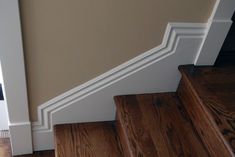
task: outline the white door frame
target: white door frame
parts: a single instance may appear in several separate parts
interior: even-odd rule
[[[2,66],[2,70],[4,83],[3,87],[4,91],[4,95],[6,100],[9,117],[9,128],[11,136],[11,140],[13,155],[27,154],[32,153],[32,147],[31,124],[29,119],[29,115],[26,82],[24,60],[22,41],[21,26],[20,21],[18,0],[0,0],[0,58]],[[206,38],[201,48],[201,52],[198,56],[198,58],[195,62],[195,64],[213,64],[216,58],[224,40],[227,33],[228,29],[232,23],[230,19],[234,10],[235,2],[234,0],[217,0],[215,9],[214,10],[212,16],[208,25],[208,33]],[[216,31],[214,31],[213,26],[219,23],[227,23],[222,27],[217,27]],[[216,41],[218,40],[220,44],[216,46],[216,48],[212,49],[214,45],[212,41]],[[222,37],[215,34],[221,31],[220,29],[224,29]],[[210,50],[208,54],[208,49]]]
[[[12,151],[13,155],[28,154],[32,153],[32,146],[31,125],[29,117],[26,82],[23,50],[22,43],[21,26],[19,12],[18,0],[0,0],[0,58],[2,67],[4,96],[7,104],[7,108],[9,117],[9,128],[11,137],[11,141]]]

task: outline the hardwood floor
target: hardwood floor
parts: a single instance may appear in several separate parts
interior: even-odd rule
[[[122,157],[122,150],[121,145],[117,136],[113,122],[95,122],[93,123],[70,124],[68,124],[55,126],[55,146],[56,156],[59,157]]]
[[[117,106],[117,120],[120,128],[117,130],[122,130],[123,136],[122,134],[121,142],[125,144],[128,148],[129,153],[125,156],[138,157],[180,157],[209,157],[208,153],[195,130],[188,115],[182,107],[175,93],[164,93],[162,94],[147,94],[139,95],[119,96],[115,97],[115,101]]]
[[[180,70],[183,76],[178,90],[178,94],[184,104],[192,119],[201,137],[210,153],[212,157],[217,157],[219,153],[221,157],[230,157],[235,155],[235,100],[235,67],[232,66],[224,68],[206,67],[182,66],[181,65]]]
[[[0,157],[12,157],[11,150],[10,139],[8,138],[0,138]],[[22,155],[16,157],[55,157],[54,152],[55,151],[44,151],[40,152],[35,152],[34,154],[28,155]]]

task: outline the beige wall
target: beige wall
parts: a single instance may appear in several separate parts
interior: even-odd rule
[[[213,8],[214,0],[20,0],[21,14],[27,75],[28,89],[31,117],[34,122],[37,118],[36,113],[36,107],[41,104],[62,93],[91,79],[132,58],[160,44],[162,40],[165,29],[168,22],[206,22]]]

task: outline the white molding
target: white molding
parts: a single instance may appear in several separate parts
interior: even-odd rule
[[[215,62],[223,44],[224,40],[225,40],[230,28],[232,24],[233,23],[231,19],[235,10],[235,1],[233,0],[217,0],[208,23],[208,27],[206,33],[206,38],[204,39],[200,48],[200,52],[197,56],[194,63],[196,65],[214,65]]]
[[[12,147],[14,152],[18,154],[31,154],[32,152],[32,146],[31,127],[31,123],[28,121],[24,122],[11,123],[9,124],[9,128],[11,140],[11,147]]]
[[[27,97],[26,83],[24,62],[24,58],[22,45],[22,41],[20,21],[18,2],[17,0],[0,0],[0,48],[0,56],[3,78],[3,92],[7,108],[9,123],[9,128],[11,137],[12,149],[12,154],[15,155],[27,154],[32,153],[32,147],[31,126],[29,123],[28,102]],[[25,122],[27,123],[20,123]]]
[[[213,11],[212,18],[213,16],[213,20],[218,20],[216,19],[223,20],[230,20],[232,17],[234,13],[235,9],[235,1],[231,0],[217,0],[216,5]]]
[[[52,125],[59,123],[67,123],[91,121],[111,120],[114,119],[115,109],[112,99],[113,96],[118,94],[133,93],[171,91],[175,91],[177,87],[180,77],[177,68],[178,64],[192,64],[198,51],[198,47],[200,46],[202,40],[205,36],[206,24],[184,23],[169,23],[166,29],[163,41],[161,45],[150,50],[111,70],[73,89],[66,92],[43,104],[38,107],[38,122],[33,123],[34,150],[38,150],[53,149],[53,140]],[[138,81],[133,81],[136,79],[143,79],[142,83],[148,80],[144,86]],[[128,79],[133,79],[127,84],[131,87],[123,86]],[[146,77],[145,73],[151,68],[151,72]],[[158,71],[162,71],[161,75],[153,74]],[[149,81],[149,76],[151,78],[156,79],[156,84],[154,80]],[[68,111],[70,112],[65,117],[63,114]],[[167,68],[163,66],[164,64],[168,64]],[[73,115],[72,111],[77,111]],[[71,110],[74,106],[76,109]],[[136,77],[136,75],[140,75],[140,77]],[[164,69],[167,71],[163,73]],[[91,105],[92,102],[95,105]]]

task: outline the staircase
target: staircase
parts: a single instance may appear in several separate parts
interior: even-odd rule
[[[176,93],[145,94],[117,96],[114,98],[117,108],[116,121],[110,122],[100,122],[73,124],[62,124],[54,126],[55,138],[55,149],[56,157],[235,157],[235,147],[235,67],[222,68],[208,67],[197,67],[190,65],[179,67],[182,77],[180,84]]]

